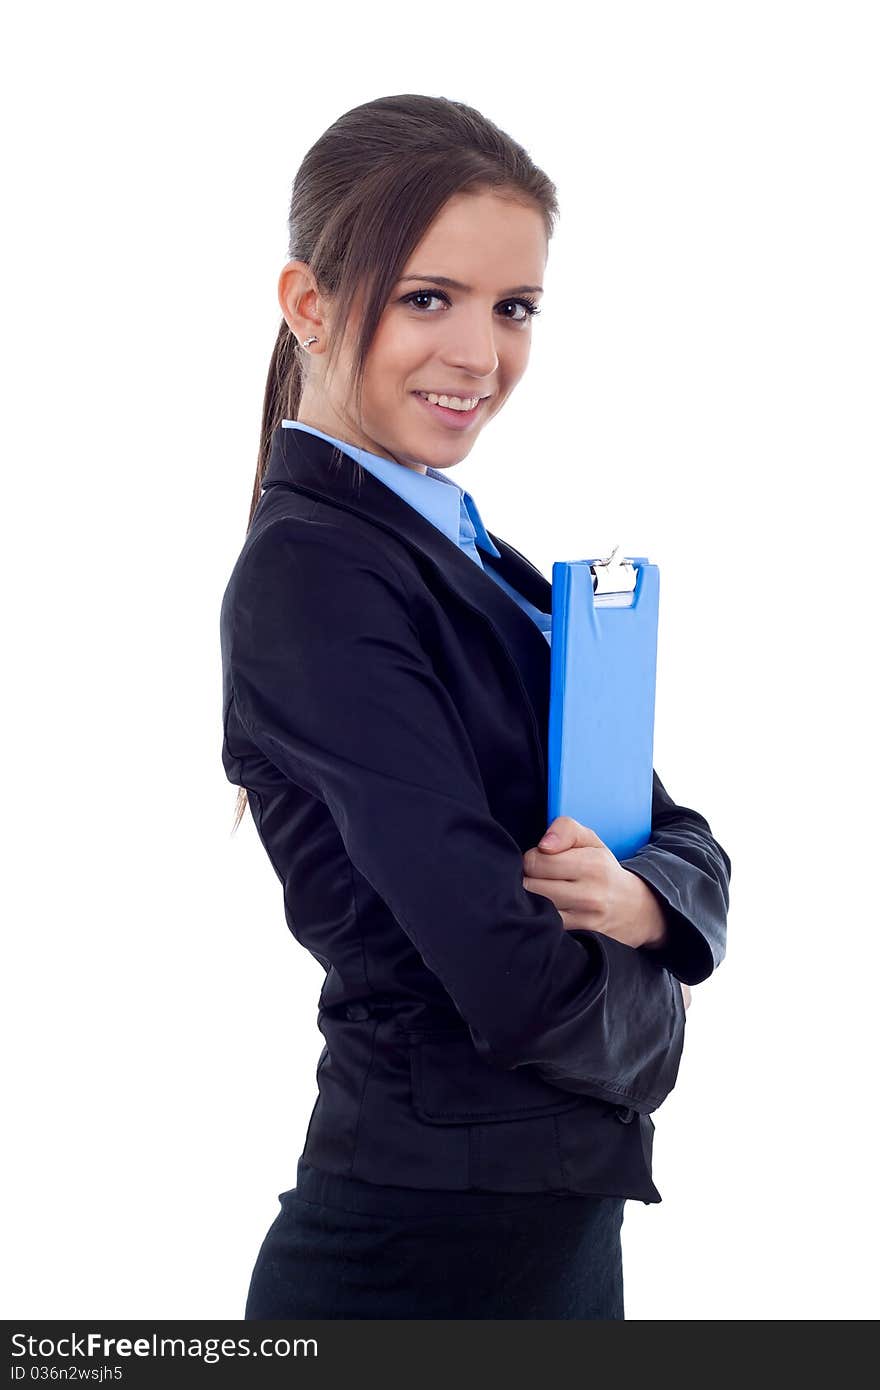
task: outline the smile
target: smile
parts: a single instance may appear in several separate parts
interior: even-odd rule
[[[463,429],[475,421],[485,403],[485,399],[478,400],[477,404],[468,410],[440,405],[428,400],[426,394],[415,392],[413,394],[426,410],[432,413],[436,419],[453,428]]]

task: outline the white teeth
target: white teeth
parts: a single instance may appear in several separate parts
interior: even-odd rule
[[[465,411],[473,410],[480,401],[480,397],[465,399],[454,396],[438,395],[434,393],[418,392],[418,394],[431,403],[456,410]]]

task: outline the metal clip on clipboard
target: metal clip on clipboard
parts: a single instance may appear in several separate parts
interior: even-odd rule
[[[637,573],[633,563],[625,558],[614,560],[620,545],[616,545],[607,559],[593,561],[590,565],[594,596],[594,606],[599,607],[631,607],[637,579]]]

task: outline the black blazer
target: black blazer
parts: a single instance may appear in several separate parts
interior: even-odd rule
[[[301,1156],[318,1168],[368,1181],[419,1188],[584,1192],[661,1200],[650,1174],[655,1111],[675,1084],[686,1028],[680,980],[696,984],[724,958],[731,861],[698,812],[672,802],[655,772],[651,842],[625,863],[657,892],[671,929],[670,946],[661,952],[630,948],[598,933],[566,930],[552,900],[524,888],[522,856],[545,831],[550,651],[546,638],[513,599],[447,537],[382,482],[319,436],[277,427],[260,502],[221,602],[223,764],[229,781],[246,788],[257,831],[281,882],[288,928],[328,972],[318,1002],[318,1026],[326,1040],[316,1070],[318,1092]],[[499,573],[543,611],[551,610],[551,584],[513,547],[493,533]]]

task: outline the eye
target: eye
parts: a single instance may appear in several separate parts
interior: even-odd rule
[[[415,303],[416,300],[434,299],[442,300],[448,303],[449,301],[447,296],[439,292],[425,290],[421,290],[409,294],[404,297],[401,302],[409,304],[418,309],[423,309],[424,306]]]
[[[519,298],[503,302],[506,305],[512,305],[521,307],[524,311],[523,317],[513,321],[520,322],[524,322],[541,312],[540,307],[531,298]]]
[[[424,289],[407,294],[401,299],[401,303],[410,305],[422,313],[437,312],[429,309],[425,305],[416,301],[426,301],[437,300],[450,305],[449,297],[442,291]],[[515,306],[521,308],[523,312],[518,318],[507,314],[501,316],[512,322],[520,324],[528,322],[531,318],[541,312],[540,306],[530,298],[524,297],[502,301],[500,305],[495,307],[504,308]]]

